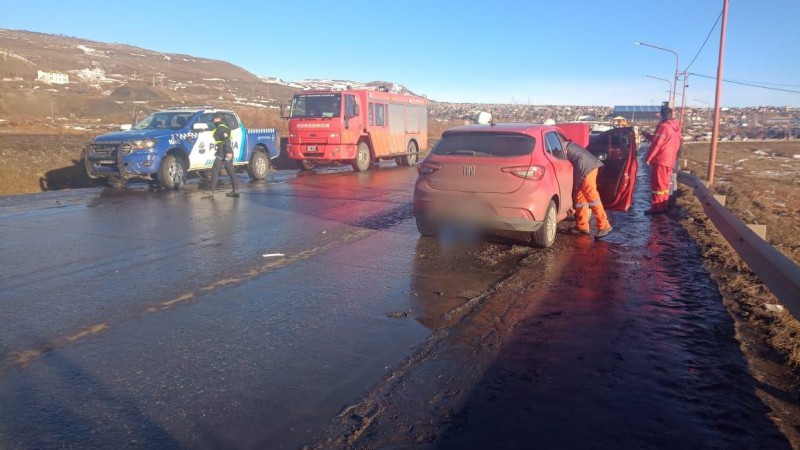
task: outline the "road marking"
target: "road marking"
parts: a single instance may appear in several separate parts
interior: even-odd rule
[[[226,286],[239,284],[248,280],[256,278],[270,271],[288,266],[316,255],[376,233],[374,230],[358,228],[333,242],[302,251],[290,257],[271,261],[252,268],[243,275],[238,277],[231,277],[219,280],[200,288],[196,291],[184,293],[177,297],[145,308],[139,316],[167,311],[179,305],[194,301],[201,297]],[[15,367],[26,367],[33,361],[50,352],[61,349],[82,339],[100,334],[109,331],[111,327],[106,323],[101,323],[83,329],[77,333],[68,337],[57,339],[37,349],[28,349],[13,353],[10,357],[0,360],[0,373]]]

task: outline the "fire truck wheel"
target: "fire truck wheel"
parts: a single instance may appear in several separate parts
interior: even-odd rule
[[[363,172],[368,170],[370,166],[371,162],[371,157],[369,147],[366,142],[362,142],[358,144],[357,150],[356,157],[352,162],[352,166],[356,172]]]
[[[311,160],[305,159],[303,160],[297,160],[297,164],[299,169],[302,171],[307,171],[312,170],[315,166],[316,165],[314,160]]]
[[[407,166],[412,166],[417,160],[417,156],[418,150],[417,146],[415,142],[411,141],[408,145],[407,152],[406,156],[401,157],[402,165]]]

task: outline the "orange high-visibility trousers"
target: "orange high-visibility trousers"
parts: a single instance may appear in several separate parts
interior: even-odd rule
[[[596,180],[599,169],[593,169],[585,178],[579,189],[575,194],[574,202],[576,223],[576,228],[581,231],[590,231],[590,209],[595,218],[598,230],[607,229],[610,225],[607,215],[601,201],[599,193],[597,190]]]
[[[665,212],[668,210],[672,176],[673,171],[672,167],[657,165],[651,165],[651,176],[652,211],[657,212]]]

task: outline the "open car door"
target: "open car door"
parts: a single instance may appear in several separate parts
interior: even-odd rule
[[[591,140],[587,149],[601,160],[604,165],[599,171],[597,179],[597,185],[603,205],[607,210],[626,211],[632,206],[632,199],[638,167],[636,142],[633,127],[622,127],[609,130],[598,135]]]

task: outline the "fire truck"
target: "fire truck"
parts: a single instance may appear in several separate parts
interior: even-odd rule
[[[342,162],[351,164],[355,171],[360,172],[368,170],[371,164],[378,161],[394,159],[398,165],[411,166],[417,161],[421,149],[427,148],[427,98],[388,92],[384,87],[376,90],[365,89],[327,90],[305,91],[294,95],[288,115],[289,135],[287,150],[288,157],[297,161],[302,169],[310,170],[318,163]]]

